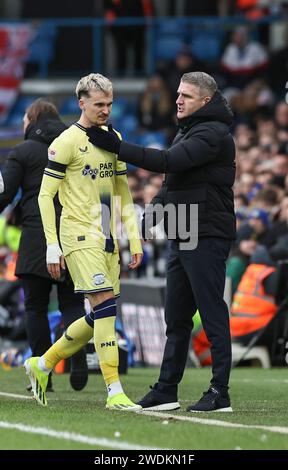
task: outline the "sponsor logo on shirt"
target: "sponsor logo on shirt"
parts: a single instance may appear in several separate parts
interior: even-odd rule
[[[115,172],[113,169],[113,165],[110,161],[109,163],[100,163],[99,168],[99,170],[95,168],[96,169],[92,169],[90,165],[88,164],[87,163],[82,171],[82,175],[85,176],[89,176],[94,180],[95,180],[97,176],[101,178],[105,178],[109,177],[110,178],[114,176]]]
[[[98,273],[100,274],[94,274],[93,276],[93,280],[95,285],[100,285],[104,283],[105,281],[105,275],[102,273]]]
[[[94,180],[95,180],[98,173],[98,169],[92,169],[90,165],[85,165],[84,169],[82,171],[82,175],[85,176],[89,176]]]
[[[114,175],[113,164],[110,162],[106,163],[100,163],[99,174],[100,178],[111,177],[115,176]]]

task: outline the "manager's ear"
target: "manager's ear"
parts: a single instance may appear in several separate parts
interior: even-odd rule
[[[206,96],[204,99],[204,104],[206,104],[211,101],[211,97],[210,96]]]

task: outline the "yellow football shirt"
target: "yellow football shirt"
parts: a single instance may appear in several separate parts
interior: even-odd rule
[[[142,250],[133,202],[128,186],[126,164],[117,160],[116,155],[98,148],[89,142],[84,127],[77,123],[71,126],[53,141],[48,151],[48,165],[45,170],[39,196],[39,203],[47,244],[58,243],[56,229],[53,199],[58,190],[60,202],[63,207],[60,225],[60,240],[64,256],[75,250],[95,246],[100,247],[109,252],[114,252],[118,251],[117,235],[116,206],[120,204],[121,218],[128,236],[131,254],[141,253]]]

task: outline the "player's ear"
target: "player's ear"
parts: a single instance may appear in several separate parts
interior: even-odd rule
[[[79,100],[79,106],[81,110],[85,111],[85,104],[83,99],[81,97]]]

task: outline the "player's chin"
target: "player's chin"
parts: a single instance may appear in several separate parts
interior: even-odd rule
[[[95,121],[92,125],[97,127],[101,127],[106,125],[107,121],[107,119],[99,119],[98,117],[97,122],[95,119]]]
[[[98,121],[98,125],[102,125],[101,126],[106,124],[108,119],[108,117],[102,117],[104,118],[99,118]]]

